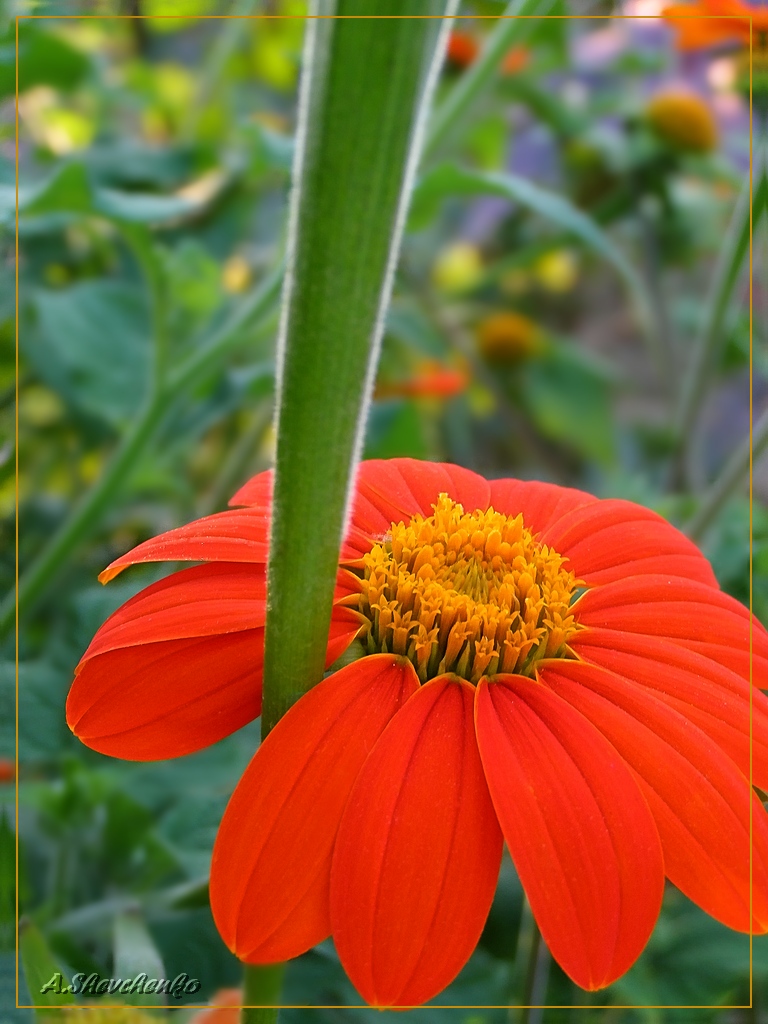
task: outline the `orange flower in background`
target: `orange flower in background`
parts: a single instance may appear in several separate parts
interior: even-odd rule
[[[377,382],[374,397],[379,400],[388,398],[401,397],[444,398],[453,397],[464,392],[470,383],[470,376],[466,368],[448,367],[435,360],[426,360],[418,366],[413,376],[402,380],[388,380]]]
[[[462,70],[471,65],[480,53],[481,41],[475,36],[465,32],[455,31],[449,35],[447,47],[446,58],[449,64],[455,68]],[[514,74],[523,70],[528,62],[528,51],[523,47],[517,46],[511,48],[502,62],[500,70],[505,74]]]
[[[357,637],[364,656],[324,679],[289,710],[261,745],[231,798],[214,847],[210,891],[214,919],[227,945],[246,962],[269,963],[297,956],[332,934],[343,965],[364,999],[377,1006],[419,1005],[441,991],[467,962],[479,938],[492,902],[505,841],[544,938],[565,973],[587,990],[609,985],[632,965],[648,940],[661,906],[664,875],[710,915],[738,931],[768,932],[768,816],[749,786],[751,700],[754,783],[768,787],[768,698],[750,683],[750,633],[755,678],[767,679],[768,634],[743,606],[720,591],[710,566],[692,542],[648,508],[546,483],[485,479],[457,466],[400,459],[362,463],[341,556],[328,649],[329,664]],[[271,475],[256,476],[232,499],[240,508],[210,516],[142,544],[107,568],[104,580],[133,563],[163,559],[208,560],[147,588],[107,619],[81,661],[67,706],[68,723],[82,740],[101,752],[132,759],[163,758],[205,747],[258,715],[265,606],[265,570]],[[750,893],[750,806],[754,882]]]
[[[196,1012],[189,1019],[189,1024],[239,1024],[240,1018],[240,1010],[243,1000],[243,994],[239,988],[219,989],[210,1000],[210,1006]]]
[[[754,48],[766,45],[765,36],[768,32],[768,6],[753,6],[741,0],[698,0],[698,3],[676,4],[665,9],[663,15],[673,26],[677,32],[677,45],[682,50],[696,50],[724,44],[736,44],[749,47],[751,37]]]
[[[480,43],[476,37],[465,32],[454,31],[449,34],[447,47],[446,58],[450,64],[461,69],[465,68],[474,62],[480,50]]]

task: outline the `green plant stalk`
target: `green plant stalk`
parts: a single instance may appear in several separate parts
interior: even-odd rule
[[[248,1024],[271,1024],[277,1019],[280,994],[285,968],[285,964],[271,964],[267,965],[245,965],[244,978],[242,1020]]]
[[[720,474],[703,496],[697,512],[682,529],[694,541],[699,542],[724,505],[744,484],[748,479],[751,465],[755,464],[768,447],[768,410],[760,416],[752,431],[750,460],[750,438],[745,439],[727,461]]]
[[[430,159],[441,149],[450,136],[460,125],[480,96],[492,85],[499,65],[510,48],[523,42],[535,26],[537,17],[547,13],[553,4],[553,0],[511,0],[486,40],[479,56],[463,74],[436,110],[430,122],[424,147],[424,158]]]
[[[427,100],[432,91],[451,22],[423,16],[453,14],[456,0],[317,0],[307,27],[288,238],[288,261],[278,353],[277,451],[268,573],[270,600],[266,624],[262,732],[265,736],[291,705],[322,678],[340,543],[374,377],[384,319],[423,132]]]
[[[10,591],[0,605],[0,636],[13,625],[16,603],[20,613],[27,611],[40,599],[77,547],[90,536],[116,498],[159,427],[172,402],[215,368],[232,348],[241,341],[244,330],[263,319],[268,319],[280,287],[283,272],[277,269],[233,313],[220,329],[173,373],[169,375],[162,389],[153,393],[142,411],[130,426],[104,471],[29,567],[20,577],[17,595]]]
[[[151,385],[153,394],[163,390],[167,370],[169,343],[168,320],[169,307],[167,275],[158,251],[154,245],[152,237],[146,226],[127,222],[119,222],[118,226],[129,246],[143,274],[149,291],[152,323],[153,355]]]
[[[749,249],[751,227],[753,235],[765,210],[768,193],[768,182],[762,169],[752,199],[752,209],[750,218],[751,181],[747,180],[738,199],[728,228],[709,292],[710,298],[702,328],[695,342],[693,355],[683,383],[678,410],[674,425],[674,434],[676,439],[675,476],[679,477],[684,464],[690,440],[703,399],[707,392],[710,379],[716,367],[716,357],[723,340],[723,327],[733,291]]]
[[[242,38],[244,29],[243,21],[251,18],[259,5],[259,0],[234,0],[232,7],[223,24],[207,53],[200,77],[195,100],[191,105],[181,134],[188,138],[194,136],[201,115],[210,99],[215,85],[221,78],[225,64],[236,49]]]

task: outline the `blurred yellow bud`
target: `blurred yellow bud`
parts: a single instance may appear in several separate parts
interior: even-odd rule
[[[89,146],[95,134],[95,123],[82,114],[72,110],[58,109],[48,109],[41,115],[40,134],[43,142],[53,152],[58,155],[64,155]]]
[[[282,39],[276,37],[270,33],[265,33],[257,37],[253,51],[253,61],[254,69],[258,77],[274,88],[281,91],[288,91],[293,88],[297,78],[298,70],[298,55],[287,50]]]
[[[157,66],[155,70],[155,80],[157,95],[165,103],[174,108],[186,107],[193,101],[195,94],[195,81],[190,71],[181,64],[171,63],[164,63]]]
[[[658,93],[651,99],[646,108],[646,117],[649,124],[658,137],[669,144],[678,148],[700,153],[709,152],[718,145],[718,130],[714,115],[708,104],[699,96],[683,89],[669,89]]]
[[[224,264],[222,270],[222,285],[225,291],[230,294],[237,294],[246,290],[252,280],[252,272],[249,262],[242,256],[237,254],[230,257]]]
[[[573,289],[577,280],[578,270],[576,259],[569,250],[559,249],[544,254],[536,262],[533,269],[534,276],[537,282],[547,291],[558,294],[565,293]]]
[[[482,385],[476,383],[469,389],[468,396],[468,403],[470,410],[475,417],[483,419],[489,417],[494,414],[497,408],[497,400],[491,391]]]
[[[514,311],[505,311],[492,314],[479,323],[476,330],[478,348],[483,356],[488,362],[500,364],[513,364],[538,353],[543,348],[543,336],[539,327],[527,317]]]
[[[81,479],[86,483],[91,483],[98,477],[102,469],[103,461],[101,454],[98,452],[91,452],[86,454],[81,458],[79,466]]]
[[[22,423],[35,427],[45,427],[53,425],[62,419],[65,414],[65,408],[61,400],[55,393],[40,385],[30,385],[25,387],[20,397],[19,415]]]
[[[444,248],[438,255],[432,269],[432,280],[436,287],[447,293],[459,293],[469,290],[478,283],[483,270],[480,252],[476,246],[467,242],[457,242]]]

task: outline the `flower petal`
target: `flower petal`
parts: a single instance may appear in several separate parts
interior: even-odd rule
[[[534,534],[540,534],[554,524],[565,514],[584,505],[599,504],[598,499],[586,492],[549,483],[534,481],[522,481],[511,479],[501,479],[490,482],[490,503],[496,511],[509,515],[515,516],[522,513],[525,526]]]
[[[180,756],[208,746],[245,725],[260,714],[263,649],[263,628],[221,635],[168,640],[108,651],[89,658],[81,667],[67,699],[67,724],[87,746],[105,754],[130,760],[154,760]]]
[[[645,946],[662,904],[664,872],[660,840],[650,811],[628,768],[614,749],[583,716],[538,682],[519,676],[497,676],[478,684],[476,718],[478,741],[489,788],[506,841],[545,941],[563,970],[581,987],[592,990],[608,985],[629,968]]]
[[[383,536],[394,522],[403,521],[418,513],[430,516],[440,493],[447,493],[453,500],[461,503],[468,512],[488,508],[490,491],[488,481],[472,472],[454,464],[429,463],[407,458],[386,460],[369,460],[361,463],[358,470],[351,520],[352,525],[375,537]]]
[[[492,901],[500,865],[502,840],[480,764],[472,720],[473,687],[454,677],[440,677],[424,685],[390,723],[365,764],[350,797],[338,833],[331,875],[331,914],[334,938],[341,961],[358,990],[369,1003],[380,1006],[418,1005],[431,998],[453,979],[471,954],[479,938]]]
[[[609,739],[636,774],[657,824],[662,841],[666,874],[673,883],[709,914],[735,930],[748,931],[750,926],[750,800],[752,796],[753,870],[752,898],[754,931],[768,931],[768,817],[746,779],[724,752],[690,721],[643,687],[636,686],[600,666],[562,660],[556,667],[550,663],[541,670],[541,680],[581,712]]]
[[[675,4],[663,10],[662,14],[677,32],[677,47],[683,51],[703,49],[733,40],[749,39],[749,22],[744,23],[745,29],[741,29],[738,23],[734,23],[724,18],[702,16],[702,9],[694,4]]]
[[[188,560],[195,561],[222,561],[246,563],[266,563],[269,521],[263,512],[250,509],[236,509],[207,516],[143,542],[110,564],[98,577],[104,584],[115,577],[127,566],[142,562]]]
[[[266,579],[264,566],[232,563],[213,563],[179,571],[146,588],[122,605],[99,629],[85,653],[76,672],[85,661],[107,651],[148,643],[176,639],[217,635],[264,626],[266,611]]]
[[[371,748],[395,712],[419,687],[411,662],[389,655],[376,655],[357,661],[315,686],[279,721],[255,755],[229,802],[214,846],[210,891],[211,905],[218,929],[228,946],[244,961],[265,963],[278,962],[301,954],[330,934],[328,895],[331,856],[339,820],[353,784]]]
[[[727,667],[741,672],[744,665],[749,663],[750,639],[750,621],[752,625],[752,650],[756,680],[768,680],[768,632],[736,599],[702,583],[673,576],[654,574],[641,577],[631,577],[593,589],[584,594],[574,607],[580,623],[587,627],[597,627],[667,638],[675,643],[708,656]]]
[[[614,582],[629,576],[660,573],[690,578],[718,588],[717,580],[708,562],[693,542],[653,511],[628,501],[616,500],[603,500],[587,506],[582,506],[564,515],[542,533],[541,540],[570,559],[574,572],[590,586]]]
[[[738,674],[699,654],[659,638],[608,630],[590,629],[578,635],[571,645],[580,658],[608,669],[637,685],[650,689],[656,697],[675,709],[705,732],[736,764],[745,777],[750,777],[750,715],[752,720],[752,767],[754,784],[768,789],[768,697]]]
[[[270,469],[256,475],[247,481],[233,496],[228,503],[231,506],[247,506],[258,510],[267,517],[271,511],[274,471]]]

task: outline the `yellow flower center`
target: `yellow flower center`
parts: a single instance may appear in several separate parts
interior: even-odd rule
[[[522,515],[511,517],[490,509],[465,513],[462,505],[441,494],[430,517],[415,516],[407,523],[393,523],[389,534],[362,558],[363,578],[358,608],[369,622],[368,653],[389,652],[409,657],[422,681],[450,671],[475,683],[485,674],[516,673],[532,676],[540,658],[569,657],[568,641],[579,628],[570,608],[580,585],[560,554],[537,541],[523,523]]]

